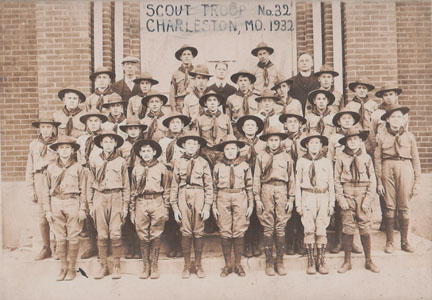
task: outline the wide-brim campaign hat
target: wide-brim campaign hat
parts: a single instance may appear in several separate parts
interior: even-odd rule
[[[273,54],[274,50],[274,49],[266,44],[267,43],[262,42],[258,44],[251,52],[252,55],[256,56],[258,55],[258,51],[263,49],[268,51],[270,55]]]
[[[264,99],[266,98],[273,99],[275,101],[279,101],[280,99],[281,98],[277,96],[274,91],[267,89],[261,93],[261,95],[255,98],[255,101],[260,102]]]
[[[60,123],[62,122],[56,122],[53,118],[51,114],[43,115],[39,117],[36,121],[32,122],[32,126],[39,128],[40,124],[50,124],[56,127],[57,127],[62,124]]]
[[[210,75],[209,70],[207,66],[203,64],[198,64],[189,74],[194,78],[198,75],[205,76],[203,77],[209,78],[213,76],[214,75]]]
[[[140,119],[137,116],[133,115],[132,116],[128,116],[128,117],[126,120],[126,124],[122,125],[119,126],[120,130],[126,132],[127,128],[132,127],[138,127],[144,131],[146,130],[148,126],[140,123]]]
[[[86,96],[80,91],[75,87],[74,86],[70,86],[60,90],[58,93],[58,95],[59,99],[63,101],[63,99],[66,93],[73,93],[77,94],[80,100],[80,103],[85,102],[86,98]]]
[[[402,89],[397,87],[397,85],[390,83],[388,83],[381,87],[381,89],[375,93],[375,96],[379,98],[383,98],[383,94],[390,91],[394,91],[397,95],[400,95],[402,93]]]
[[[326,90],[322,89],[315,89],[308,94],[308,98],[309,102],[313,105],[314,104],[314,100],[316,96],[316,95],[321,93],[325,95],[328,100],[328,106],[330,106],[335,100],[335,96],[330,92]]]
[[[255,81],[256,83],[256,76],[245,69],[241,69],[236,73],[232,74],[230,78],[233,83],[237,83],[238,80],[240,76],[244,76],[248,78],[250,78],[249,79],[252,85]]]
[[[348,87],[349,87],[350,90],[354,92],[357,85],[363,85],[367,87],[368,91],[370,91],[374,89],[376,87],[369,83],[369,82],[368,78],[364,77],[359,77],[353,82],[349,83]]]
[[[119,104],[126,105],[127,103],[128,102],[124,101],[120,95],[116,93],[113,93],[106,96],[107,102],[102,104],[102,107],[107,108],[111,105],[119,103]]]
[[[264,123],[262,119],[257,116],[253,115],[246,115],[239,118],[236,123],[236,127],[239,132],[243,135],[245,135],[245,134],[242,128],[244,124],[247,120],[254,120],[258,128],[256,133],[255,134],[257,135],[262,132],[262,131],[264,127]]]
[[[319,71],[314,73],[315,76],[318,77],[323,74],[330,74],[334,77],[336,77],[340,74],[339,73],[333,70],[334,69],[327,65],[322,65]]]
[[[149,72],[145,72],[138,75],[134,80],[133,79],[134,83],[138,84],[142,81],[147,81],[151,83],[152,85],[156,85],[160,82],[159,81],[155,79],[154,80],[152,76]]]
[[[303,125],[306,124],[307,120],[302,116],[294,113],[287,113],[279,116],[279,120],[281,123],[285,123],[286,120],[291,117],[297,118]]]
[[[205,139],[199,136],[197,132],[193,131],[186,133],[181,137],[178,139],[176,143],[179,147],[183,148],[183,143],[190,139],[198,141],[201,147],[204,147],[207,143]]]
[[[162,124],[167,128],[168,128],[170,123],[172,120],[177,118],[181,120],[184,126],[186,126],[190,123],[191,119],[191,118],[187,116],[177,112],[172,112],[169,116],[162,121]]]
[[[271,126],[258,138],[263,141],[267,141],[269,137],[274,136],[278,136],[283,140],[289,137],[288,136],[286,133],[282,132],[280,127],[276,126]]]
[[[198,53],[198,52],[197,48],[191,46],[186,44],[185,43],[182,47],[175,52],[175,56],[177,60],[181,60],[181,56],[184,50],[190,50],[192,54],[193,57],[196,57]]]
[[[328,138],[322,135],[317,132],[310,132],[309,134],[300,141],[300,143],[303,148],[307,148],[307,144],[310,140],[314,138],[318,138],[320,139],[323,146],[327,146],[328,144]]]
[[[164,106],[168,101],[168,97],[159,92],[155,90],[151,90],[145,97],[143,97],[141,101],[142,105],[147,106],[147,103],[151,98],[156,97],[160,99],[163,103]]]
[[[142,146],[148,145],[149,146],[156,151],[156,153],[154,157],[154,159],[157,159],[162,153],[162,149],[160,145],[156,141],[147,139],[143,139],[145,140],[139,140],[133,145],[134,151],[137,156],[141,157],[139,152],[140,152]]]
[[[345,146],[348,139],[349,138],[354,136],[358,136],[364,141],[366,140],[369,134],[369,132],[367,131],[363,131],[357,128],[351,127],[348,131],[345,135],[345,136],[339,139],[338,143]]]
[[[212,90],[211,90],[207,92],[207,93],[200,97],[199,102],[199,104],[203,107],[207,107],[206,103],[208,98],[213,96],[217,98],[219,102],[219,106],[220,105],[224,106],[226,101],[225,97],[223,95]]]
[[[338,123],[343,114],[349,114],[353,117],[354,121],[354,123],[353,125],[357,124],[360,120],[361,118],[360,114],[354,111],[353,111],[346,107],[345,106],[342,110],[335,114],[332,120],[333,125],[336,127],[340,127],[340,125]]]
[[[81,123],[86,124],[88,118],[93,117],[98,117],[101,121],[103,123],[107,121],[108,119],[106,115],[95,109],[87,112],[83,115],[79,119]]]
[[[243,148],[245,145],[245,143],[241,141],[237,140],[237,138],[233,135],[226,135],[219,144],[217,144],[214,148],[214,150],[219,151],[224,151],[224,147],[228,144],[235,144],[238,146],[236,147]]]
[[[122,64],[123,64],[127,62],[135,63],[139,63],[141,61],[137,58],[132,56],[127,56],[122,60]]]
[[[397,111],[401,111],[404,115],[408,113],[410,108],[402,106],[397,104],[394,105],[391,105],[381,117],[381,120],[386,121],[386,120],[393,112]]]
[[[286,83],[291,86],[293,83],[293,79],[291,78],[280,77],[277,81],[276,79],[275,85],[270,89],[276,91],[281,85],[282,83]]]
[[[123,138],[119,135],[114,132],[115,131],[109,130],[105,130],[107,131],[103,131],[98,135],[94,138],[94,142],[97,147],[102,148],[101,143],[102,139],[106,137],[111,137],[116,140],[117,144],[116,148],[118,148],[122,146],[124,142]]]
[[[65,144],[70,144],[75,152],[79,150],[80,146],[77,142],[76,144],[76,140],[74,137],[63,135],[61,135],[54,143],[49,146],[51,150],[56,151],[57,151],[58,146]]]
[[[90,80],[94,81],[97,76],[101,74],[108,74],[111,79],[111,81],[114,81],[115,79],[115,74],[110,68],[106,67],[100,67],[96,69],[94,73],[93,73],[89,76]]]

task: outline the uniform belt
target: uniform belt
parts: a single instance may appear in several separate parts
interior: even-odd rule
[[[390,160],[403,161],[407,160],[411,161],[412,160],[411,158],[397,157],[386,157],[388,158],[383,158],[383,160]]]
[[[269,180],[271,181],[263,182],[263,184],[267,184],[280,186],[287,185],[287,182],[280,180]]]
[[[189,184],[182,186],[182,188],[191,189],[202,189],[203,187],[199,185],[194,185]]]
[[[139,199],[148,200],[152,200],[162,196],[162,193],[153,193],[151,194],[142,194],[137,197],[137,201]]]
[[[123,190],[119,188],[116,189],[106,189],[101,191],[97,191],[104,194],[110,194],[120,192]]]
[[[319,194],[323,194],[328,192],[328,187],[324,188],[302,188],[301,187],[302,191],[313,193]]]
[[[246,189],[242,188],[233,189],[225,188],[221,188],[223,189],[219,189],[217,190],[221,192],[232,193],[239,193],[244,191]]]
[[[343,183],[343,186],[354,187],[367,187],[369,184],[369,182],[362,182],[356,183],[350,182],[347,182]]]
[[[68,193],[66,194],[58,194],[54,196],[52,196],[52,198],[56,198],[61,200],[74,199],[79,198],[80,194],[78,193]]]

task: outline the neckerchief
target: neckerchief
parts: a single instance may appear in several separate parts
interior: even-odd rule
[[[40,153],[40,156],[43,157],[47,154],[48,148],[48,146],[52,144],[57,140],[57,136],[54,134],[53,134],[48,138],[46,139],[41,136],[43,135],[39,135],[38,137],[38,141],[43,144],[43,146],[39,153]]]
[[[401,143],[401,137],[404,133],[405,131],[403,126],[397,131],[395,131],[391,129],[389,124],[387,122],[386,126],[387,130],[391,135],[395,136],[395,147],[396,153],[398,157],[400,156],[400,152],[402,144]]]
[[[292,140],[292,144],[291,149],[292,156],[294,163],[296,162],[298,158],[298,154],[297,141],[300,137],[302,133],[299,129],[297,132],[289,132],[288,130],[287,134],[289,139]]]
[[[186,183],[189,184],[191,183],[191,179],[193,168],[194,168],[195,160],[199,155],[198,152],[195,155],[191,156],[185,153],[181,157],[187,160],[188,160],[187,170],[186,177]]]
[[[184,73],[185,74],[184,79],[184,85],[185,89],[186,89],[189,83],[189,72],[191,72],[194,68],[194,66],[192,64],[187,67],[183,64],[177,69],[180,71]]]
[[[264,82],[264,87],[268,87],[270,82],[269,83],[269,79],[268,68],[269,68],[273,66],[273,64],[270,60],[266,63],[258,62],[257,66],[261,68],[265,71],[263,72]]]
[[[107,157],[105,156],[105,152],[100,153],[99,157],[100,156],[103,159],[104,163],[103,167],[102,167],[96,175],[96,182],[100,185],[103,181],[105,179],[107,163],[115,159],[120,156],[117,150],[115,150]]]
[[[336,129],[336,133],[344,135],[346,134],[347,130],[345,130],[341,127],[337,127]]]
[[[212,132],[211,137],[212,135],[213,140],[215,140],[217,136],[218,130],[217,118],[221,115],[221,113],[218,109],[215,113],[212,113],[208,110],[207,110],[203,113],[206,115],[211,118],[212,118]]]
[[[361,119],[361,123],[363,127],[363,129],[367,129],[366,125],[367,126],[365,118],[366,118],[365,113],[365,108],[364,106],[365,104],[368,100],[368,96],[364,97],[365,98],[360,98],[356,96],[351,100],[358,103],[361,105],[360,112]]]
[[[138,116],[139,119],[143,119],[145,117],[147,110],[147,106],[142,104],[140,104],[140,105],[137,116]],[[148,93],[143,93],[140,88],[137,95],[140,97],[141,97],[140,103],[143,103],[142,102],[142,98],[143,98],[148,95],[146,94]]]
[[[130,168],[134,167],[136,160],[136,153],[135,153],[133,145],[140,139],[140,136],[133,138],[129,136],[125,139],[132,145],[132,147],[130,151],[130,162],[128,167]]]
[[[274,115],[275,113],[273,108],[270,112],[266,113],[265,111],[261,111],[260,114],[265,117],[264,124],[263,132],[266,132],[267,130],[270,126],[270,117]]]
[[[283,114],[289,113],[287,111],[287,107],[293,100],[293,98],[292,97],[288,95],[286,98],[282,98],[278,101],[276,101],[276,104],[278,104],[282,106],[283,106],[282,113]]]
[[[125,115],[123,113],[118,117],[117,118],[115,117],[110,113],[109,112],[108,118],[108,122],[110,122],[114,124],[113,131],[117,133],[118,125],[126,119]]]
[[[380,109],[386,111],[387,110],[387,106],[385,102],[384,101],[380,104],[379,105],[377,109]]]
[[[238,90],[234,93],[237,95],[241,97],[243,97],[242,107],[244,114],[245,115],[249,115],[249,107],[248,98],[253,95],[253,94],[251,90],[249,90],[245,93],[244,93],[239,90]]]
[[[167,137],[172,139],[167,146],[166,151],[166,162],[169,163],[172,161],[174,153],[175,145],[178,138],[183,132],[183,129],[179,134],[175,134],[173,133],[169,130],[167,134]]]
[[[327,106],[325,111],[321,113],[317,108],[316,105],[313,105],[312,109],[312,113],[320,117],[317,127],[317,131],[322,135],[324,131],[325,128],[324,117],[330,114],[331,112],[329,108]]]
[[[158,119],[165,115],[163,113],[160,109],[159,112],[155,113],[152,111],[150,111],[147,115],[148,117],[152,119],[152,121],[147,131],[147,138],[149,139],[153,139],[153,136],[157,130],[158,126]]]
[[[255,147],[256,143],[257,144],[259,140],[260,139],[256,136],[255,135],[253,139],[251,139],[246,136],[245,137],[247,142],[250,146],[250,151],[249,149],[250,156],[248,160],[249,165],[254,165],[256,160],[257,154]]]
[[[235,177],[234,168],[236,166],[242,162],[238,157],[234,159],[229,160],[224,156],[221,161],[225,164],[225,165],[230,167],[229,188],[232,189],[234,188],[235,181]]]
[[[66,124],[66,128],[65,135],[70,136],[72,132],[74,127],[73,124],[73,117],[82,111],[82,109],[78,107],[73,110],[70,110],[65,107],[67,106],[64,106],[62,111],[68,118],[68,120]]]
[[[62,171],[58,177],[56,179],[53,186],[53,192],[52,196],[59,195],[61,194],[60,187],[61,183],[63,180],[64,179],[66,170],[76,162],[72,154],[71,156],[65,164],[63,162],[60,158],[60,157],[57,158],[56,163],[57,166],[62,169]]]
[[[142,158],[140,161],[141,166],[145,167],[144,168],[144,171],[139,183],[134,182],[133,184],[137,184],[138,185],[135,185],[137,196],[144,194],[145,189],[146,185],[146,181],[148,174],[149,168],[150,168],[154,166],[158,163],[158,160],[157,159],[153,159],[153,160],[149,162],[145,162]]]
[[[96,109],[100,111],[102,111],[102,106],[104,102],[104,96],[109,95],[113,93],[112,87],[110,84],[109,86],[105,88],[105,90],[101,92],[99,89],[97,89],[95,90],[95,94],[99,96],[99,97],[96,104]]]
[[[89,162],[89,158],[91,153],[94,148],[94,137],[98,135],[103,131],[99,129],[100,130],[98,130],[94,132],[89,132],[89,130],[87,130],[88,134],[90,135],[87,139],[85,145],[85,158],[87,164]]]
[[[358,157],[362,154],[362,151],[360,147],[356,152],[353,152],[350,148],[346,147],[345,147],[343,151],[346,154],[352,157],[353,157],[353,159],[350,165],[350,172],[352,176],[353,183],[359,183],[360,181],[360,173]]]
[[[274,151],[272,151],[267,145],[265,149],[265,150],[270,156],[270,157],[265,166],[262,175],[262,180],[266,180],[270,179],[270,176],[272,172],[272,169],[274,156],[283,152],[283,148],[280,144],[279,148]]]
[[[315,161],[317,161],[321,159],[324,155],[323,154],[321,150],[318,155],[314,158],[312,156],[308,151],[303,157],[311,161],[313,161],[312,162],[309,169],[309,176],[311,184],[311,185],[315,187],[316,185],[316,176]]]

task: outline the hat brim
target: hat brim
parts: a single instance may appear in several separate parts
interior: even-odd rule
[[[302,124],[302,125],[306,124],[307,120],[302,116],[294,114],[284,114],[280,116],[279,115],[279,120],[281,123],[285,123],[286,120],[291,117],[297,118]]]
[[[275,101],[279,101],[280,99],[280,97],[276,96],[258,96],[260,97],[256,97],[255,100],[255,101],[260,102],[264,99],[266,98],[273,99]]]
[[[123,60],[121,63],[122,65],[128,62],[131,63],[135,63],[137,64],[141,62],[137,59],[126,59],[128,60]]]
[[[49,121],[34,121],[36,122],[32,122],[32,126],[35,126],[33,127],[39,128],[40,126],[40,124],[50,124],[54,126],[55,127],[57,127],[61,125],[61,122]]]
[[[293,80],[292,79],[289,79],[285,80],[274,85],[274,86],[270,89],[275,91],[284,83],[286,83],[291,86],[293,84]]]
[[[335,71],[329,71],[331,70],[327,71],[327,70],[325,71],[319,71],[314,73],[315,76],[318,77],[323,74],[330,74],[334,77],[340,76],[339,75],[339,73]]]
[[[142,98],[141,101],[142,105],[147,106],[147,103],[151,98],[156,97],[162,100],[164,106],[168,101],[168,97],[162,94],[154,94],[152,95],[148,95]]]
[[[354,119],[354,123],[353,125],[357,124],[360,121],[361,117],[357,112],[353,111],[341,111],[343,112],[339,112],[334,115],[332,122],[335,127],[341,127],[338,123],[343,114],[350,114]]]
[[[119,127],[121,131],[126,132],[127,128],[132,127],[138,127],[144,131],[148,128],[148,126],[144,124],[128,124],[124,125],[120,125]]]
[[[100,72],[96,72],[90,75],[89,77],[91,81],[94,81],[97,76],[101,74],[105,74],[109,75],[109,78],[110,76],[112,82],[116,81],[115,80],[115,73],[111,71],[102,71]]]
[[[266,47],[260,47],[254,48],[251,52],[251,53],[253,56],[257,56],[259,51],[259,50],[263,50],[263,49],[268,51],[270,55],[274,53],[274,49],[272,47],[268,47],[268,46]]]
[[[102,107],[107,108],[109,108],[109,106],[115,104],[119,104],[126,105],[127,103],[128,102],[121,100],[123,101],[119,101],[104,103],[103,102]]]
[[[57,152],[57,150],[60,145],[67,144],[71,145],[74,151],[75,152],[76,152],[80,149],[80,145],[75,142],[58,142],[60,143],[55,142],[49,146],[50,149],[56,152]]]
[[[400,95],[402,93],[402,89],[400,88],[390,88],[392,89],[387,89],[381,90],[375,93],[375,96],[379,98],[383,98],[383,94],[387,92],[393,91],[398,95]]]
[[[397,111],[401,111],[404,115],[408,113],[409,112],[409,108],[407,107],[399,107],[388,111],[381,116],[381,120],[386,121],[386,120],[393,112]]]
[[[101,134],[97,135],[94,139],[94,142],[97,147],[102,148],[101,143],[102,139],[108,136],[109,136],[115,139],[117,143],[116,149],[117,147],[117,149],[122,146],[124,142],[123,138],[120,135],[109,133],[105,134]]]
[[[176,143],[179,147],[183,148],[183,143],[190,139],[197,140],[201,147],[204,147],[207,143],[205,139],[199,136],[192,135],[186,135],[188,136],[184,136],[178,139]]]
[[[63,89],[58,92],[58,96],[61,101],[63,101],[63,99],[66,93],[70,93],[69,92],[77,94],[80,100],[80,104],[81,103],[85,102],[86,98],[86,96],[81,92],[75,89],[67,88],[65,89]]]
[[[367,87],[368,91],[372,91],[376,87],[372,85],[367,83],[361,82],[350,82],[348,86],[351,91],[355,92],[355,87],[358,85],[363,85]]]
[[[300,141],[301,146],[306,149],[307,149],[307,144],[309,141],[310,140],[314,138],[319,138],[321,141],[323,146],[327,146],[328,144],[328,138],[324,136],[320,135],[316,134],[318,135],[314,135],[308,136],[304,138]]]
[[[229,144],[236,144],[238,148],[243,148],[245,145],[245,143],[241,141],[236,140],[232,140],[230,141],[226,141],[216,145],[213,149],[217,151],[224,151],[224,147]]]
[[[183,122],[184,126],[186,126],[190,123],[191,119],[188,116],[184,115],[174,115],[176,116],[172,116],[165,118],[162,122],[162,124],[167,128],[168,128],[171,121],[172,120],[178,118]]]
[[[346,141],[347,143],[348,138],[355,136],[359,136],[362,140],[363,141],[365,141],[367,138],[369,134],[369,132],[367,131],[361,131],[360,133],[354,134],[346,135],[340,139],[338,140],[339,144],[346,146]]]
[[[233,83],[237,84],[237,82],[240,76],[244,76],[248,78],[250,78],[249,79],[251,83],[252,84],[256,82],[256,76],[250,73],[240,72],[233,74],[230,79]]]
[[[151,83],[152,85],[156,85],[160,82],[158,80],[151,78],[137,78],[133,80],[134,83],[139,84],[140,84],[141,81],[147,81]]]
[[[274,136],[278,136],[283,140],[284,140],[289,137],[288,136],[287,134],[280,132],[282,133],[275,133],[263,134],[258,138],[263,141],[267,141],[269,137]]]
[[[135,154],[139,157],[141,158],[140,153],[139,153],[142,146],[148,145],[149,146],[153,148],[156,152],[155,156],[154,158],[156,159],[160,157],[162,153],[162,149],[160,145],[156,142],[152,140],[138,140],[133,146]]]
[[[252,115],[245,115],[247,116],[243,116],[237,120],[236,126],[238,131],[244,136],[245,136],[245,134],[242,128],[244,124],[247,120],[254,120],[258,128],[256,133],[254,134],[257,135],[262,132],[264,127],[264,123],[263,120],[256,116]]]
[[[86,124],[88,118],[93,117],[98,117],[100,119],[102,123],[106,122],[108,120],[107,116],[101,113],[100,114],[96,113],[92,114],[86,114],[80,117],[80,119],[79,119],[81,123]]]
[[[335,100],[335,96],[331,92],[324,90],[313,90],[315,91],[311,91],[308,95],[308,100],[313,106],[314,104],[314,100],[316,96],[316,95],[321,93],[325,95],[327,95],[326,96],[328,100],[328,106],[332,105],[333,104]]]
[[[186,50],[190,50],[192,53],[193,57],[196,57],[198,53],[198,50],[194,47],[183,47],[185,48],[181,48],[175,52],[175,55],[176,59],[181,61],[181,54]]]
[[[209,78],[213,77],[213,75],[207,74],[206,73],[194,72],[192,72],[192,71],[188,73],[194,78],[198,75],[200,75],[209,79]]]
[[[217,98],[219,102],[219,106],[220,105],[224,106],[226,101],[225,97],[221,94],[213,93],[209,94],[206,94],[202,96],[199,100],[199,104],[203,107],[207,107],[206,102],[209,97],[213,96]]]

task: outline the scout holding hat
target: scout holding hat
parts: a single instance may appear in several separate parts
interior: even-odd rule
[[[279,115],[288,113],[292,113],[300,115],[303,115],[302,108],[300,101],[291,97],[290,90],[293,83],[293,79],[288,79],[282,76],[281,75],[277,81],[276,81],[274,86],[271,89],[277,92],[277,93],[280,98],[280,100],[275,103],[275,113]]]
[[[330,218],[334,211],[335,198],[333,168],[332,162],[323,156],[322,147],[328,144],[328,139],[318,133],[312,132],[300,142],[302,146],[307,149],[307,153],[297,161],[296,168],[296,196],[295,201],[296,209],[301,218],[304,228],[304,244],[306,245],[308,257],[308,263],[307,274],[315,274],[317,270],[321,274],[328,274],[328,269],[324,260],[326,246],[327,242],[326,229],[330,222]],[[314,259],[314,248],[315,244],[317,251],[317,259],[315,263]]]
[[[330,92],[326,90],[321,89],[317,89],[309,93],[308,99],[312,106],[311,112],[306,115],[307,127],[309,132],[313,131],[325,136],[328,138],[334,133],[335,129],[332,122],[334,115],[329,108],[335,100],[334,95]]]
[[[46,218],[52,226],[57,244],[56,248],[61,264],[61,269],[56,279],[57,281],[72,280],[76,277],[77,272],[75,266],[79,248],[79,234],[82,229],[82,223],[86,218],[86,194],[85,189],[86,185],[83,167],[74,159],[73,153],[79,149],[79,145],[75,142],[75,138],[67,136],[61,136],[57,141],[49,146],[51,150],[56,151],[59,156],[55,162],[50,163],[47,168],[46,175],[46,179],[43,184],[43,198],[42,200]]]
[[[228,62],[226,61],[217,61],[215,64],[215,72],[214,83],[207,88],[210,90],[214,90],[215,92],[223,95],[225,99],[229,99],[227,98],[232,95],[236,92],[236,88],[234,86],[227,82],[228,66]]]
[[[282,146],[282,141],[288,137],[278,127],[271,127],[259,138],[267,143],[266,149],[257,156],[254,172],[254,179],[253,190],[258,218],[264,228],[264,250],[266,258],[266,264],[265,271],[267,276],[275,276],[275,271],[273,261],[273,237],[275,234],[277,259],[276,264],[276,270],[279,275],[286,275],[286,271],[283,263],[283,259],[285,243],[285,229],[287,222],[291,215],[294,204],[295,188],[295,183],[293,165],[292,159]]]
[[[359,123],[362,127],[363,130],[369,130],[371,118],[372,113],[378,108],[378,104],[373,100],[368,98],[368,92],[372,91],[375,87],[369,83],[369,80],[365,77],[360,77],[353,82],[349,83],[349,89],[355,93],[355,95],[353,99],[347,103],[346,107],[351,110],[356,112],[360,114],[361,118]]]
[[[259,61],[257,65],[253,67],[252,72],[256,77],[256,81],[254,84],[254,92],[257,94],[261,94],[265,89],[269,89],[273,87],[275,82],[279,76],[279,72],[277,68],[270,60],[270,55],[273,55],[274,49],[270,47],[264,42],[260,42],[251,52],[252,55],[258,57]]]
[[[404,128],[405,116],[409,112],[409,108],[396,105],[392,105],[387,108],[386,113],[380,118],[386,121],[386,129],[382,134],[378,134],[377,139],[378,144],[375,150],[375,165],[378,183],[378,193],[384,197],[385,207],[386,234],[387,238],[385,249],[385,253],[392,253],[394,249],[393,244],[393,236],[394,220],[397,212],[401,237],[401,250],[408,252],[414,252],[414,248],[408,243],[409,217],[409,202],[413,196],[417,194],[417,186],[421,173],[421,168],[416,140],[413,134]]]
[[[161,154],[162,150],[159,144],[152,140],[140,140],[134,144],[134,150],[136,154],[140,159],[138,164],[134,166],[131,178],[131,189],[130,218],[135,227],[138,234],[143,261],[143,271],[140,275],[141,280],[150,277],[153,279],[159,278],[158,262],[160,247],[160,237],[164,229],[165,223],[168,218],[169,196],[168,176],[166,166],[157,160]]]
[[[209,218],[211,206],[213,202],[213,185],[212,176],[209,164],[203,157],[199,155],[199,151],[206,143],[205,139],[201,138],[197,133],[191,133],[182,137],[177,140],[177,145],[185,149],[185,152],[180,159],[174,162],[174,167],[170,198],[170,203],[173,209],[176,222],[180,225],[180,230],[182,234],[181,243],[185,263],[181,278],[189,278],[191,273],[191,264],[190,260],[191,256],[192,238],[194,244],[196,273],[198,278],[204,278],[206,275],[202,267],[201,260],[203,248],[204,221]]]
[[[144,72],[136,77],[133,82],[139,86],[139,90],[137,95],[130,97],[127,108],[127,116],[133,115],[142,120],[145,116],[147,111],[147,107],[142,104],[142,98],[146,96],[150,91],[154,85],[158,85],[159,81],[155,79],[153,79],[152,75],[148,72]]]
[[[60,124],[59,122],[55,122],[52,117],[47,115],[48,116],[43,116],[31,124],[39,130],[38,138],[32,141],[29,146],[29,151],[26,168],[26,182],[31,194],[32,201],[38,205],[38,212],[39,226],[43,245],[40,253],[35,258],[35,260],[42,260],[51,257],[52,253],[50,245],[50,225],[46,218],[42,203],[42,187],[44,179],[44,172],[49,164],[57,159],[57,154],[53,151],[50,150],[49,146],[57,140],[57,128]]]
[[[168,116],[163,112],[162,107],[168,102],[168,98],[164,95],[157,91],[153,90],[148,93],[142,100],[142,104],[148,108],[148,112],[144,119],[141,120],[141,123],[147,125],[148,127],[146,135],[146,139],[151,139],[157,141],[157,142],[164,137],[167,129],[163,124],[163,120]]]
[[[260,104],[261,108],[260,112],[256,115],[263,120],[264,124],[264,132],[268,130],[268,128],[276,126],[280,128],[280,131],[283,131],[283,127],[282,123],[280,123],[279,119],[279,115],[276,114],[274,109],[276,101],[280,101],[280,97],[275,95],[274,91],[270,90],[264,90],[261,95],[254,99]]]
[[[132,56],[128,56],[123,59],[122,63],[124,78],[118,81],[113,84],[113,91],[120,95],[122,99],[128,103],[129,99],[134,96],[138,94],[140,89],[138,84],[133,81],[136,79],[136,74],[137,74],[140,61],[138,58]]]
[[[172,111],[182,112],[183,107],[184,97],[192,91],[194,84],[192,77],[189,73],[194,69],[192,62],[193,58],[197,56],[198,50],[194,47],[185,44],[179,49],[175,53],[176,59],[182,62],[181,66],[173,74],[171,80],[169,99],[170,106]]]
[[[86,98],[85,95],[74,87],[69,87],[59,91],[58,94],[59,99],[63,101],[64,103],[62,110],[55,111],[53,115],[54,121],[62,123],[58,127],[58,132],[59,136],[62,135],[72,136],[77,138],[84,133],[84,125],[78,120],[84,113],[80,107],[79,109],[79,104],[85,102]]]
[[[115,132],[120,135],[124,139],[126,140],[127,134],[119,129],[119,125],[124,125],[126,122],[126,117],[124,113],[124,108],[127,102],[122,99],[118,93],[114,93],[107,96],[107,102],[102,105],[103,107],[108,109],[109,112],[107,116],[108,120],[102,124],[102,129],[105,131],[109,130]]]
[[[128,208],[130,200],[130,191],[128,171],[126,160],[119,155],[118,148],[121,147],[124,141],[122,137],[113,131],[104,131],[93,139],[96,146],[104,150],[101,154],[90,160],[90,169],[87,186],[87,198],[90,214],[94,221],[96,226],[98,237],[98,249],[100,261],[100,269],[94,278],[99,279],[103,278],[108,272],[107,259],[108,241],[110,237],[114,263],[112,278],[117,279],[121,278],[120,269],[120,258],[122,250],[121,231],[121,226],[125,221],[128,214]]]
[[[344,273],[352,268],[351,263],[351,255],[354,233],[358,225],[362,245],[365,253],[366,262],[365,267],[369,270],[376,273],[380,272],[380,268],[372,262],[371,255],[371,239],[369,234],[372,223],[372,201],[374,200],[376,192],[376,180],[374,166],[371,158],[361,147],[362,141],[366,141],[368,133],[352,126],[347,132],[345,136],[339,140],[339,143],[345,147],[340,156],[336,156],[335,173],[335,184],[336,198],[341,209],[341,214],[343,227],[342,242],[345,253],[345,257],[343,265],[338,270],[339,273]]]
[[[98,67],[94,73],[90,75],[90,79],[94,84],[95,89],[93,94],[87,97],[85,104],[86,108],[86,111],[97,110],[102,112],[102,104],[107,102],[106,96],[114,93],[112,88],[112,84],[114,81],[115,75],[110,68],[104,67]],[[103,112],[107,111],[105,108]]]
[[[220,274],[221,277],[226,277],[234,270],[235,273],[242,277],[246,276],[243,266],[240,264],[244,246],[244,235],[248,228],[250,218],[254,209],[252,186],[252,174],[248,164],[240,156],[240,148],[244,147],[245,143],[237,140],[234,135],[228,135],[223,138],[222,142],[215,147],[216,150],[224,153],[223,159],[215,165],[213,172],[214,188],[215,197],[213,207],[213,214],[216,219],[220,234],[223,254],[225,261],[225,265]],[[235,263],[233,269],[231,261],[231,252],[233,246],[234,250]]]
[[[318,78],[320,85],[319,89],[323,89],[328,91],[332,93],[335,97],[335,101],[329,107],[331,111],[335,114],[344,107],[344,101],[343,96],[341,92],[334,89],[334,77],[339,76],[339,73],[335,71],[331,67],[327,65],[320,66],[320,71],[313,74]]]

